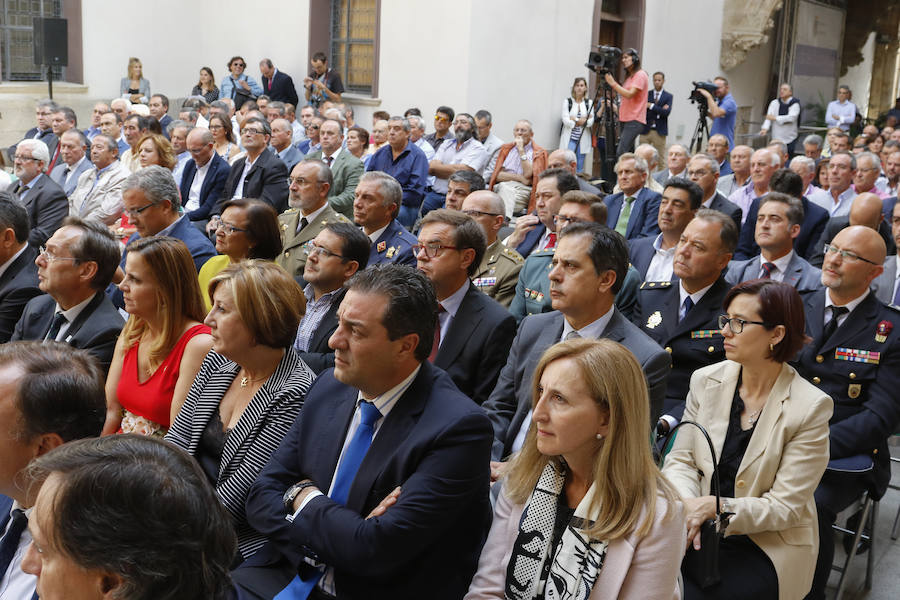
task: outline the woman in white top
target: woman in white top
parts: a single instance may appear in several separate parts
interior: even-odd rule
[[[563,101],[561,116],[562,126],[559,144],[559,148],[567,148],[575,152],[577,160],[577,172],[583,171],[584,161],[585,156],[591,147],[590,128],[593,124],[594,118],[591,99],[587,98],[587,83],[584,77],[575,77],[571,91],[571,96]]]

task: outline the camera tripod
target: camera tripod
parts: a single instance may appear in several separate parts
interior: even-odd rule
[[[595,93],[592,107],[595,112],[602,109],[600,117],[594,124],[594,132],[597,139],[597,151],[602,153],[602,161],[601,176],[604,181],[603,187],[607,193],[611,193],[615,183],[616,150],[618,142],[618,132],[619,124],[615,109],[617,96],[612,89],[603,78],[605,71],[597,71],[599,81]],[[603,139],[603,148],[599,147],[601,138]]]
[[[709,138],[709,128],[707,119],[708,107],[705,101],[698,104],[699,116],[689,147],[689,151],[691,155],[701,151],[703,148],[703,142]]]

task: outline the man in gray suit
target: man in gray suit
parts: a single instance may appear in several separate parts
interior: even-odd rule
[[[30,229],[27,242],[34,248],[41,246],[57,229],[68,212],[68,200],[63,189],[48,176],[43,175],[49,160],[49,150],[44,142],[32,139],[19,142],[14,157],[14,172],[20,181],[10,184],[7,190],[15,196],[27,211]]]
[[[88,148],[88,142],[86,137],[79,129],[70,129],[62,134],[59,145],[61,162],[50,172],[50,178],[63,188],[66,196],[70,196],[76,188],[80,175],[94,166],[86,155]]]
[[[755,226],[755,239],[760,248],[761,255],[749,259],[730,262],[725,279],[732,285],[756,278],[769,278],[789,284],[796,288],[801,294],[815,291],[821,288],[821,270],[811,265],[794,251],[793,243],[800,231],[803,218],[803,208],[800,200],[789,195],[771,191],[761,201]]]
[[[680,144],[673,144],[669,146],[667,157],[667,169],[656,173],[653,177],[659,184],[664,186],[666,181],[673,177],[679,177],[687,179],[687,166],[690,156],[688,149],[684,146]]]
[[[332,208],[349,219],[353,220],[353,204],[355,196],[355,190],[364,171],[363,163],[348,151],[342,148],[343,136],[341,125],[335,120],[327,119],[320,126],[319,131],[321,150],[308,154],[306,158],[323,160],[331,169],[333,177],[333,185],[329,192],[329,202]]]
[[[887,256],[884,263],[884,270],[875,280],[871,286],[878,299],[885,303],[900,306],[900,282],[897,275],[900,275],[900,257],[900,253],[893,255]],[[891,221],[891,230],[895,244],[900,248],[900,201],[893,206]]]
[[[303,159],[304,154],[292,144],[293,128],[288,120],[281,118],[277,118],[271,121],[272,136],[271,137],[271,145],[276,154],[285,164],[289,173],[293,170],[294,166]]]
[[[558,342],[575,337],[607,338],[622,344],[634,353],[641,365],[648,382],[651,420],[655,423],[661,412],[671,360],[669,355],[648,336],[622,316],[614,306],[615,295],[622,285],[628,265],[628,250],[624,237],[612,230],[596,223],[576,223],[568,226],[561,232],[549,277],[553,312],[528,316],[522,322],[493,392],[483,406],[492,422],[494,433],[492,460],[499,461],[520,448],[530,424],[532,400],[532,378],[535,366],[546,349]],[[495,463],[492,467],[492,476],[498,476],[503,467]]]

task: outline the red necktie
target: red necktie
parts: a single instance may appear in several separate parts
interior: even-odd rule
[[[432,348],[428,358],[429,362],[433,363],[438,353],[441,339],[441,327],[439,315],[435,322],[435,330]],[[446,312],[442,305],[439,304],[438,315]]]
[[[60,154],[60,145],[58,144],[54,154],[47,169],[48,173],[52,169],[56,162]]]
[[[548,238],[544,249],[551,249],[555,248],[556,243],[557,239],[557,235],[555,232],[551,232],[548,236]]]
[[[268,91],[271,91],[272,84],[272,80],[270,79],[269,78],[267,87]]]

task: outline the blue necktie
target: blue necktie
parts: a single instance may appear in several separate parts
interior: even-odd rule
[[[6,533],[0,542],[0,579],[4,576],[15,554],[20,542],[22,534],[27,525],[28,520],[24,512],[20,509],[14,509],[11,514],[11,521]]]
[[[687,296],[681,307],[679,315],[679,322],[683,320],[687,315],[694,305],[694,303],[690,296]]]
[[[361,420],[350,442],[338,467],[330,498],[341,505],[345,504],[349,493],[350,487],[365,456],[371,444],[374,433],[374,425],[382,415],[372,402],[361,401],[360,406]],[[275,596],[273,600],[306,600],[325,572],[318,570],[305,581],[298,575],[291,581],[289,585]]]

